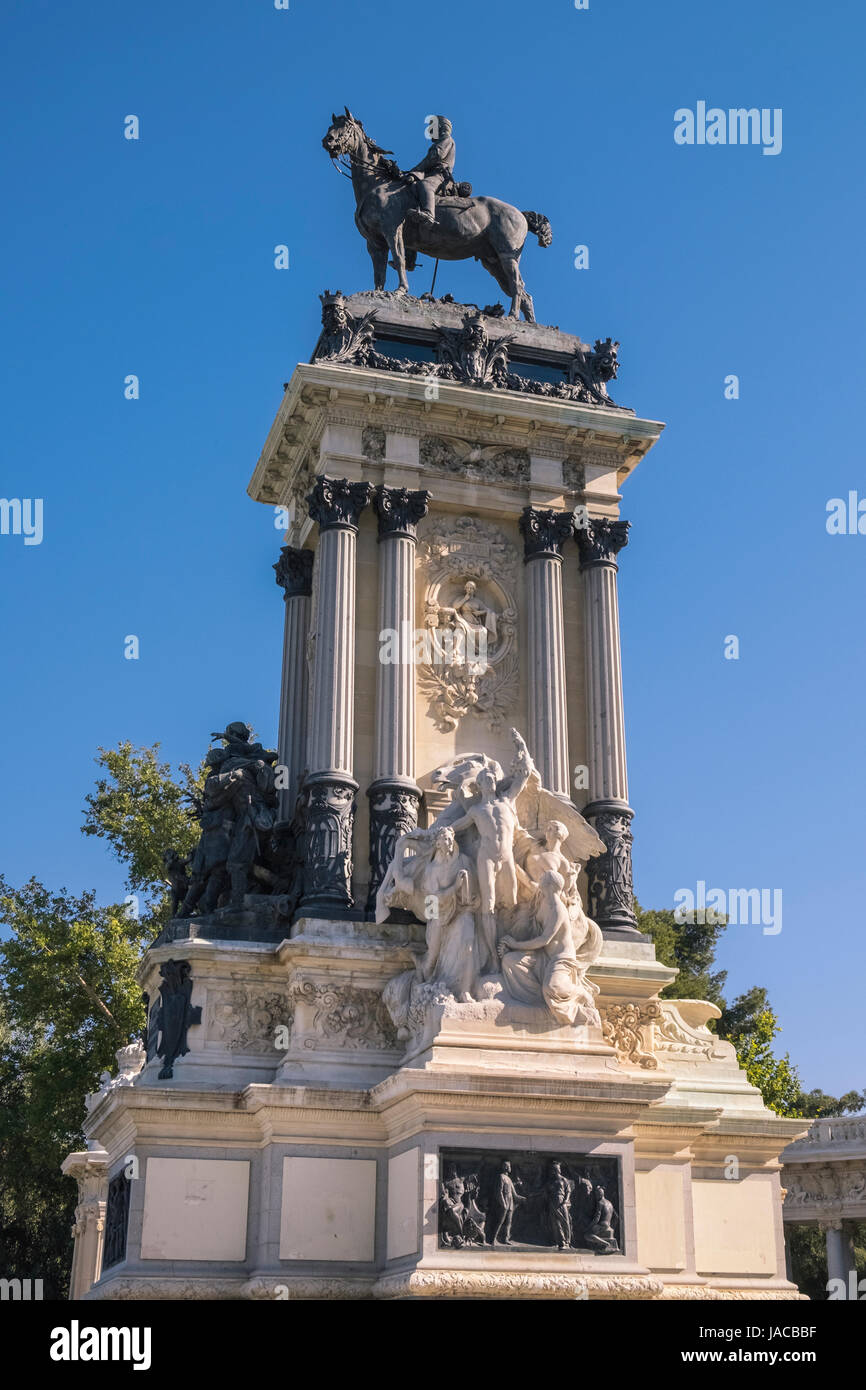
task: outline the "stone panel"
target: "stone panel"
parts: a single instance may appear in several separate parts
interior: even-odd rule
[[[638,1260],[652,1270],[669,1271],[684,1269],[686,1262],[683,1173],[682,1167],[659,1164],[649,1170],[635,1173],[637,1220]]]
[[[283,1162],[283,1184],[279,1256],[284,1260],[373,1261],[375,1246],[376,1160],[317,1157],[286,1157]]]
[[[776,1242],[774,1218],[774,1191],[772,1183],[759,1175],[740,1180],[694,1179],[692,1185],[695,1230],[696,1268],[701,1275],[744,1275],[757,1274],[774,1275],[776,1271]]]
[[[387,1256],[389,1260],[416,1253],[420,1247],[419,1222],[420,1200],[419,1172],[420,1166],[420,1148],[414,1147],[388,1160],[388,1197]]]
[[[250,1165],[249,1160],[234,1160],[150,1157],[147,1161],[141,1252],[142,1259],[243,1261],[246,1250]]]

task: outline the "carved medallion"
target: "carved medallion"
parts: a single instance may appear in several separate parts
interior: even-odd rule
[[[425,532],[419,546],[419,560],[426,582],[422,589],[424,608],[425,645],[418,671],[419,687],[429,699],[429,714],[442,731],[456,730],[461,719],[471,712],[485,719],[493,731],[500,729],[513,711],[517,696],[517,606],[514,594],[519,552],[495,525],[475,518],[465,517],[452,521],[438,521]]]

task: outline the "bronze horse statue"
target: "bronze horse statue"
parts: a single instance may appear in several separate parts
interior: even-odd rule
[[[322,141],[323,146],[335,164],[342,155],[348,159],[356,202],[355,222],[367,245],[373,264],[375,289],[384,290],[389,253],[399,278],[398,294],[408,294],[407,266],[413,270],[418,253],[440,260],[478,259],[511,300],[510,317],[535,322],[533,302],[520,275],[519,262],[528,233],[535,233],[542,248],[551,245],[552,233],[548,218],[534,212],[522,212],[512,205],[491,197],[437,196],[435,223],[427,223],[418,216],[418,206],[411,182],[382,148],[366,135],[363,126],[346,107],[344,116],[332,115],[332,123]]]

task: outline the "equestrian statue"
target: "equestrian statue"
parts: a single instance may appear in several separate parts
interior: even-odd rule
[[[533,302],[520,275],[519,262],[528,233],[534,233],[542,247],[550,246],[553,234],[548,219],[540,213],[520,210],[501,200],[485,196],[471,196],[471,185],[454,182],[455,148],[451,122],[444,116],[429,117],[427,123],[430,146],[423,159],[409,171],[401,171],[391,155],[367,135],[362,124],[345,106],[345,115],[335,116],[321,143],[337,167],[347,163],[356,199],[355,223],[366,241],[373,264],[375,289],[385,290],[388,261],[398,272],[398,295],[408,294],[407,270],[414,270],[419,253],[440,260],[478,259],[511,301],[509,317],[535,322]]]

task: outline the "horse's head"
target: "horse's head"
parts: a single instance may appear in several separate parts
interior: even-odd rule
[[[322,145],[331,158],[341,155],[358,153],[366,143],[366,139],[361,122],[356,120],[347,107],[344,107],[345,115],[338,116],[332,113],[332,123],[322,140]]]

